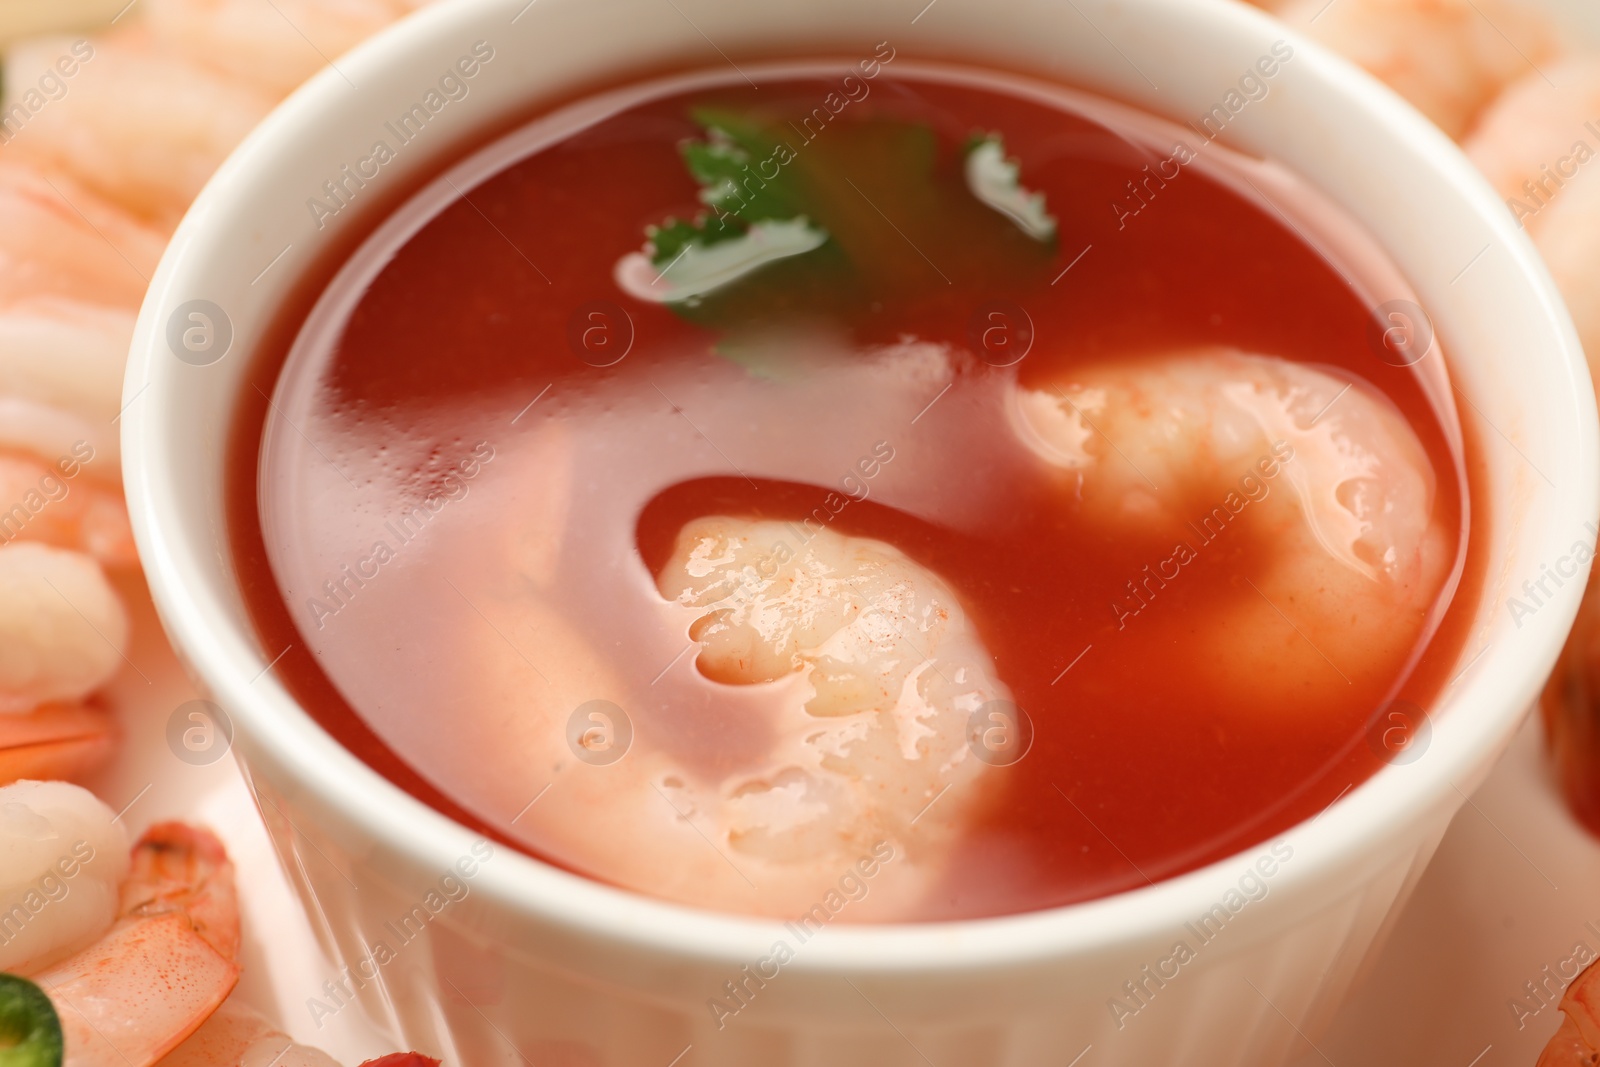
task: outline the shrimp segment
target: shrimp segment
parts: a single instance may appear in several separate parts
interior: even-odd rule
[[[159,1062],[158,1067],[340,1067],[337,1061],[319,1049],[297,1043],[261,1015],[230,997],[192,1034]],[[360,1067],[439,1067],[440,1061],[412,1052],[389,1054],[366,1062]]]
[[[24,781],[0,787],[0,971],[31,973],[86,947],[110,928],[118,910],[118,886],[130,867],[126,836],[112,811],[85,789],[62,782]]]
[[[1558,1006],[1564,1016],[1562,1024],[1542,1052],[1535,1067],[1592,1067],[1600,1058],[1600,968],[1591,963],[1569,984]]]
[[[1475,165],[1508,202],[1508,206],[1532,232],[1538,233],[1545,205],[1564,196],[1567,183],[1595,182],[1589,173],[1595,154],[1595,127],[1600,119],[1600,58],[1585,56],[1568,58],[1549,67],[1543,75],[1532,71],[1507,88],[1485,112],[1462,146]]]
[[[516,823],[532,845],[598,877],[656,896],[710,909],[791,918],[832,899],[842,905],[841,878],[852,895],[845,922],[902,921],[930,913],[961,831],[1000,796],[1004,771],[984,764],[968,748],[967,728],[974,711],[1009,696],[955,594],[935,575],[887,544],[822,529],[803,544],[782,524],[711,515],[686,524],[656,578],[663,625],[688,636],[697,655],[704,706],[714,716],[693,729],[696,743],[644,713],[647,696],[629,692],[605,657],[558,612],[535,601],[518,608],[540,651],[540,679],[518,661],[467,654],[494,672],[474,678],[475,701],[504,709],[498,743],[529,754],[530,796],[543,778],[550,788]],[[631,748],[618,744],[616,708],[634,709]]]
[[[40,297],[0,306],[0,394],[53,407],[108,426],[121,410],[123,369],[133,334],[134,314],[130,309],[108,307],[81,300],[57,297]]]
[[[257,1013],[230,998],[191,1035],[160,1061],[160,1067],[267,1067],[339,1067],[337,1062],[321,1050],[297,1044]]]
[[[1495,0],[1337,0],[1289,0],[1278,12],[1285,21],[1366,69],[1390,86],[1454,139],[1469,130],[1477,114],[1508,84],[1547,60],[1557,51],[1556,36],[1546,20],[1528,8]]]
[[[276,98],[160,51],[145,30],[134,26],[99,37],[72,82],[70,92],[33,117],[8,146],[8,151],[45,169],[62,171],[138,216],[165,228],[173,225],[223,159],[271,108]],[[46,37],[15,45],[6,55],[5,74],[8,90],[31,85],[73,46],[69,39]]]
[[[1600,162],[1595,161],[1600,142],[1600,60],[1585,58],[1566,61],[1548,72],[1558,89],[1537,75],[1521,80],[1490,108],[1464,147],[1473,161],[1507,199],[1507,205],[1537,245],[1570,310],[1596,380],[1600,382]]]
[[[1042,459],[1070,473],[1087,518],[1123,534],[1179,543],[1170,561],[1128,583],[1128,595],[1116,609],[1119,626],[1160,605],[1153,598],[1195,558],[1227,552],[1210,544],[1233,535],[1228,527],[1243,514],[1254,524],[1259,550],[1228,558],[1238,596],[1218,605],[1194,638],[1216,648],[1205,661],[1235,685],[1284,699],[1331,681],[1351,683],[1391,676],[1414,647],[1452,563],[1454,539],[1434,515],[1435,477],[1428,456],[1404,416],[1373,388],[1294,362],[1218,349],[1143,362],[1118,362],[1085,369],[1040,390],[1018,390],[1013,417],[1020,436]]]
[[[128,637],[128,620],[123,606],[98,564],[84,554],[28,542],[0,545],[0,715],[25,712],[49,702],[77,702],[111,678],[121,664]]]
[[[164,235],[63,174],[51,173],[10,162],[25,138],[20,137],[7,146],[7,162],[0,165],[0,291],[11,305],[32,298],[63,298],[136,310],[166,243]]]
[[[120,481],[120,445],[115,426],[102,426],[61,409],[17,397],[0,395],[0,449],[27,452],[43,460],[52,461],[77,452],[97,458],[97,471],[114,484]]]
[[[118,735],[111,717],[105,712],[80,705],[49,705],[25,714],[0,715],[0,787],[23,779],[78,780],[104,765],[115,751]],[[0,953],[0,971],[7,968]]]
[[[90,477],[65,477],[65,470],[82,471],[70,454],[56,464],[47,465],[34,459],[0,451],[0,545],[20,541],[40,541],[88,554],[107,567],[133,566],[137,559],[125,506],[120,494]]]
[[[66,1041],[66,1067],[148,1067],[174,1049],[215,1011],[237,983],[240,931],[232,867],[220,842],[210,834],[175,822],[153,826],[133,849],[131,874],[123,884],[118,920],[101,939],[33,977],[56,1004]]]
[[[734,853],[773,864],[801,866],[833,853],[841,861],[870,852],[876,841],[921,842],[960,824],[981,793],[975,786],[984,766],[968,749],[968,719],[985,704],[1008,697],[952,590],[888,544],[824,531],[789,555],[790,530],[783,524],[711,516],[685,526],[672,557],[657,580],[662,595],[697,613],[688,633],[702,646],[697,665],[709,679],[733,686],[791,682],[773,723],[775,739],[767,772],[725,784],[719,800],[683,786],[683,807],[719,811],[718,830]],[[951,793],[919,836],[910,821],[945,788]]]

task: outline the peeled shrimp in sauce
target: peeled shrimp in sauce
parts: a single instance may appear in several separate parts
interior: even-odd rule
[[[1077,370],[1041,388],[1019,388],[1012,404],[1017,432],[1043,460],[1063,471],[1064,490],[1079,495],[1085,518],[1123,536],[1167,536],[1175,546],[1169,556],[1130,582],[1118,615],[1123,626],[1147,610],[1159,615],[1157,593],[1213,542],[1240,516],[1248,518],[1254,535],[1229,599],[1213,605],[1203,628],[1172,618],[1214,651],[1200,660],[1225,684],[1258,697],[1249,703],[1283,713],[1298,693],[1398,674],[1417,645],[1453,564],[1457,531],[1445,529],[1434,513],[1436,475],[1423,446],[1402,414],[1376,390],[1360,380],[1280,359],[1220,348],[1142,360],[1121,360]]]

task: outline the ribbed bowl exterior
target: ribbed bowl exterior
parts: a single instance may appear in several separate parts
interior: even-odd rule
[[[243,756],[275,845],[329,956],[338,963],[334,993],[310,987],[304,1009],[313,1016],[355,1004],[406,1047],[435,1050],[462,1064],[510,1063],[518,1051],[534,1064],[588,1067],[674,1062],[709,1067],[916,1067],[930,1063],[981,1067],[1039,1067],[1072,1063],[1142,1067],[1270,1067],[1307,1052],[1363,969],[1442,838],[1454,809],[1442,804],[1384,847],[1384,855],[1321,900],[1263,898],[1215,929],[1192,922],[1155,938],[1006,971],[890,978],[781,973],[759,986],[746,979],[748,1007],[719,1020],[707,1002],[731,1003],[723,983],[741,978],[737,969],[613,946],[604,962],[560,927],[477,907],[471,892],[432,914],[423,902],[443,873],[376,851],[332,811],[294,801],[296,773],[252,752]],[[1169,981],[1144,971],[1181,940],[1196,951]],[[806,949],[790,934],[800,960]]]

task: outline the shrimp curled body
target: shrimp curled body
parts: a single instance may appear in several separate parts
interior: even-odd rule
[[[697,666],[718,705],[738,712],[723,739],[698,737],[692,751],[653,731],[641,715],[627,756],[603,767],[574,757],[561,721],[522,726],[524,737],[554,764],[554,784],[518,825],[534,828],[540,847],[601,877],[664,897],[713,908],[792,918],[838,896],[842,878],[851,899],[844,922],[918,918],[947,874],[960,833],[997,798],[1003,771],[969,747],[969,725],[984,707],[1010,698],[954,592],[938,576],[886,543],[822,530],[799,546],[787,524],[709,515],[686,524],[656,581],[665,609],[698,648]],[[639,707],[593,648],[552,618],[540,622],[546,673],[563,709],[600,697]]]
[[[1286,702],[1326,684],[1372,682],[1394,677],[1417,644],[1453,561],[1454,536],[1435,512],[1436,478],[1425,449],[1402,414],[1370,385],[1304,364],[1214,348],[1146,361],[1119,361],[1080,370],[1038,389],[1017,389],[1012,417],[1019,436],[1046,462],[1067,472],[1086,519],[1124,536],[1166,538],[1178,542],[1166,565],[1128,583],[1127,595],[1116,608],[1118,624],[1128,625],[1193,558],[1217,555],[1240,517],[1253,528],[1252,548],[1230,561],[1233,596],[1206,608],[1206,626],[1168,617],[1213,653],[1197,659],[1235,689]]]
[[[237,984],[240,929],[232,866],[220,842],[210,834],[175,822],[152,826],[133,849],[130,876],[122,883],[116,920],[99,939],[48,968],[30,975],[49,995],[61,1020],[68,1054],[64,1067],[150,1067],[180,1044],[210,1017]]]

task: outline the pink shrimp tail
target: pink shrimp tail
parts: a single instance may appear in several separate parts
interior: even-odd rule
[[[150,826],[132,852],[132,868],[122,890],[122,915],[127,916],[152,916],[174,911],[185,912],[197,933],[222,957],[231,961],[238,956],[240,937],[237,900],[232,865],[220,840],[209,832],[176,821]]]
[[[1592,1067],[1600,1058],[1600,966],[1591,964],[1575,978],[1567,988],[1559,1006],[1565,1017],[1561,1026],[1541,1054],[1536,1067]]]
[[[221,842],[208,832],[176,823],[153,826],[133,849],[131,871],[122,886],[119,919],[102,939],[34,977],[50,996],[61,1019],[66,1048],[65,1067],[151,1067],[210,1017],[237,983],[240,934],[233,870]]]

